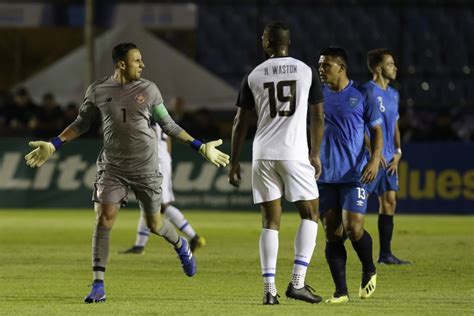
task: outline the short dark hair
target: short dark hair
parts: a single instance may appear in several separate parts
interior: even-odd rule
[[[322,49],[320,53],[320,56],[327,56],[338,57],[345,63],[343,64],[347,64],[347,60],[348,60],[346,51],[342,48],[338,47],[329,47]]]
[[[265,30],[268,34],[268,39],[270,42],[272,46],[285,46],[289,45],[289,30],[288,26],[284,23],[280,21],[275,21],[266,25]]]
[[[367,54],[367,65],[370,71],[373,72],[377,66],[381,64],[385,55],[389,55],[393,57],[393,55],[391,51],[387,49],[383,48],[377,48],[379,49],[374,49],[369,51]]]
[[[54,99],[54,97],[53,93],[49,92],[45,93],[44,93],[42,97],[44,99]]]
[[[25,87],[21,87],[17,89],[15,93],[16,96],[20,96],[22,97],[30,95],[29,94]]]
[[[137,45],[133,43],[129,42],[131,43],[121,43],[115,46],[112,51],[112,58],[114,65],[119,61],[124,60],[126,59],[128,52],[132,49],[138,49]]]

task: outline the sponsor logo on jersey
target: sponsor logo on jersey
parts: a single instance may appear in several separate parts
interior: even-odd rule
[[[139,94],[135,96],[135,99],[138,104],[141,104],[145,102],[145,97],[141,94]]]

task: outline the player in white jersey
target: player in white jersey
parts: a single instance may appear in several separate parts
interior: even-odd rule
[[[279,304],[275,281],[278,247],[279,242],[278,235],[282,210],[280,198],[284,195],[287,200],[295,204],[299,212],[301,220],[294,243],[295,253],[292,279],[286,290],[286,296],[292,298],[312,303],[318,303],[323,299],[312,292],[310,287],[305,284],[306,271],[315,248],[319,216],[318,191],[315,179],[321,172],[319,152],[323,128],[323,97],[317,72],[301,61],[288,56],[290,36],[288,27],[281,22],[273,22],[265,28],[262,38],[263,49],[268,59],[256,67],[243,79],[237,103],[238,108],[232,132],[232,156],[228,182],[238,187],[241,177],[238,158],[247,133],[248,123],[256,111],[258,117],[256,133],[253,144],[252,183],[254,203],[259,204],[262,211],[263,224],[259,247],[264,289],[263,305]],[[309,152],[307,141],[307,121],[308,103],[310,111],[311,152]]]
[[[97,160],[97,170],[93,194],[94,208],[96,212],[96,221],[92,240],[92,260],[93,282],[91,291],[84,299],[85,303],[103,302],[106,300],[104,279],[109,250],[109,236],[121,206],[127,202],[129,189],[133,190],[138,200],[141,211],[145,214],[147,225],[152,233],[162,237],[175,248],[186,275],[193,276],[196,272],[196,261],[190,250],[186,239],[179,236],[171,223],[166,219],[161,217],[160,208],[162,178],[158,168],[156,134],[152,128],[152,122],[157,122],[166,133],[188,144],[216,166],[226,166],[230,157],[214,148],[223,142],[219,140],[204,144],[190,135],[172,120],[164,105],[162,96],[154,83],[142,78],[141,74],[145,66],[139,49],[132,43],[121,43],[114,47],[112,54],[114,72],[111,76],[98,80],[89,86],[77,118],[59,136],[52,138],[50,142],[40,141],[28,143],[35,149],[25,156],[26,162],[30,167],[41,167],[62,145],[75,139],[88,130],[95,119],[101,118],[103,131],[103,147]]]
[[[172,167],[171,146],[171,138],[163,131],[159,125],[155,125],[154,128],[157,135],[158,156],[160,171],[163,177],[161,197],[161,213],[165,215],[180,231],[184,233],[189,241],[191,252],[194,252],[198,248],[204,246],[206,242],[204,238],[198,235],[189,223],[182,212],[172,204],[175,200],[172,183]],[[145,217],[141,213],[137,228],[137,234],[134,246],[120,253],[123,254],[143,254],[150,235],[150,231],[146,224]]]

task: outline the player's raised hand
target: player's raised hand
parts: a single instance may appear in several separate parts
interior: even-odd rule
[[[240,185],[241,179],[241,175],[240,164],[238,163],[233,163],[228,174],[229,183],[233,186],[235,187],[239,187]]]
[[[375,162],[374,160],[370,160],[366,165],[363,170],[363,172],[360,181],[363,183],[368,183],[372,182],[375,178],[378,172],[379,167],[379,163]]]
[[[29,146],[36,149],[33,150],[25,156],[26,164],[31,167],[41,167],[49,158],[56,150],[55,146],[50,142],[40,141],[33,141],[29,142]]]
[[[220,166],[224,167],[228,165],[229,163],[230,156],[224,153],[217,149],[215,148],[223,143],[221,139],[218,140],[212,141],[205,143],[200,146],[199,151],[203,157],[204,157],[210,162],[214,164],[215,166],[220,167]]]

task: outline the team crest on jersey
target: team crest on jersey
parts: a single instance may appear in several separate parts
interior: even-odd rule
[[[358,99],[356,98],[351,97],[349,100],[350,102],[351,107],[355,107],[358,103]]]
[[[135,99],[138,104],[141,104],[145,102],[145,97],[141,94],[139,94],[135,96]]]

